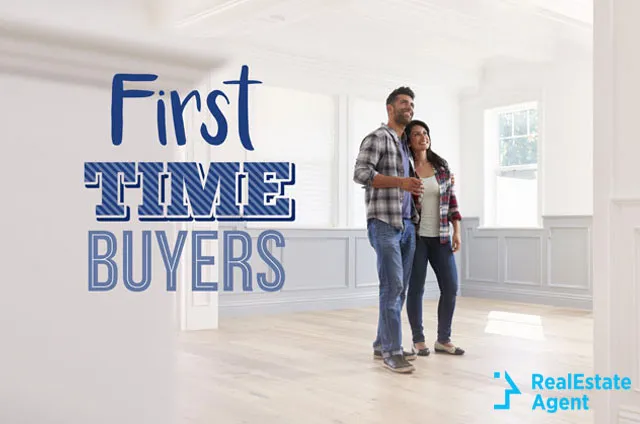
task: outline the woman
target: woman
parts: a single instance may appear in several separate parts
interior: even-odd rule
[[[451,340],[451,328],[458,286],[458,280],[454,254],[459,250],[461,242],[460,231],[460,218],[450,170],[446,161],[432,151],[429,127],[423,121],[415,120],[406,125],[405,134],[414,158],[416,174],[422,181],[424,191],[422,195],[414,199],[420,213],[420,221],[417,227],[416,248],[407,296],[407,312],[412,331],[414,347],[419,356],[428,356],[430,352],[426,345],[422,322],[423,297],[428,262],[434,270],[440,290],[440,297],[438,307],[438,322],[437,339],[434,346],[436,352],[458,355],[464,354],[464,350],[454,345]],[[450,223],[453,227],[453,235],[450,234]]]

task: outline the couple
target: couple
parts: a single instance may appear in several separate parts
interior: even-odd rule
[[[399,87],[389,95],[386,102],[388,122],[365,137],[361,144],[354,171],[354,181],[364,186],[367,211],[367,226],[369,240],[376,253],[379,282],[379,312],[377,337],[373,345],[375,357],[383,360],[383,364],[392,371],[406,373],[415,370],[410,361],[430,353],[425,341],[422,323],[423,296],[428,261],[435,272],[441,292],[438,308],[438,335],[434,348],[438,352],[460,355],[465,352],[450,341],[451,325],[457,293],[457,273],[453,253],[460,248],[460,220],[451,173],[446,162],[432,151],[429,128],[423,121],[413,120],[415,95],[409,87]],[[401,312],[406,297],[407,312],[412,332],[413,346],[410,353],[403,351]],[[453,236],[450,235],[450,224],[454,226]]]

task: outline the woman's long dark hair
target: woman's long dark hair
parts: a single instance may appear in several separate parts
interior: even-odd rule
[[[430,143],[429,147],[426,153],[427,160],[431,163],[437,168],[441,168],[442,167],[449,171],[449,169],[447,161],[437,154],[433,152]],[[410,135],[413,127],[417,125],[423,127],[426,131],[431,141],[430,131],[429,127],[425,122],[418,120],[413,120],[406,126],[405,130],[405,134],[408,146],[411,151],[410,144]]]

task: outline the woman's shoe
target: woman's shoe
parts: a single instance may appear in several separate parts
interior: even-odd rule
[[[425,357],[430,355],[430,351],[428,347],[424,346],[426,347],[422,349],[418,349],[415,342],[414,342],[413,349],[416,352],[417,356],[423,356]]]
[[[445,353],[453,355],[462,355],[466,352],[464,350],[456,346],[448,346],[444,344],[442,344],[436,341],[434,345],[434,349],[436,353]]]

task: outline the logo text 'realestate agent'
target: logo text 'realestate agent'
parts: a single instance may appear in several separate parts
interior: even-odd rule
[[[589,410],[589,404],[590,398],[588,393],[594,391],[626,391],[631,390],[632,384],[630,377],[622,377],[616,374],[612,376],[602,376],[598,375],[590,376],[580,373],[569,373],[565,376],[553,377],[534,372],[531,376],[531,389],[535,394],[531,409],[535,411],[545,411],[550,414],[559,411],[572,411]],[[511,396],[522,395],[522,392],[507,371],[503,373],[494,371],[494,378],[498,379],[503,376],[508,385],[504,393],[505,398],[503,403],[494,405],[494,410],[511,410]]]

